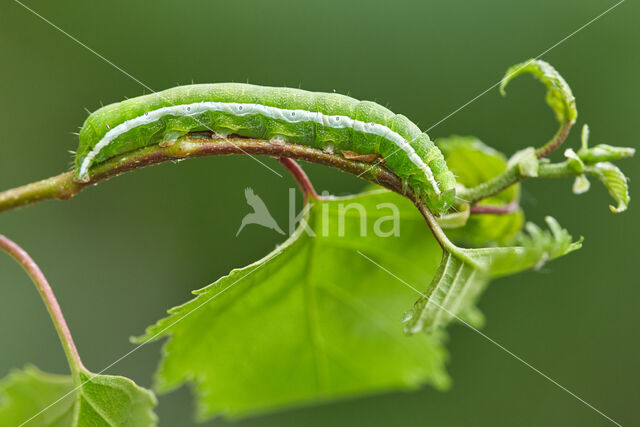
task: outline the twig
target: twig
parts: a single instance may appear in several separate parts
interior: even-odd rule
[[[545,157],[554,151],[565,141],[574,122],[565,122],[556,133],[551,140],[541,147],[536,150],[536,155],[539,159]]]
[[[504,172],[490,180],[461,192],[459,196],[470,203],[474,204],[481,200],[496,194],[513,185],[525,178],[521,173],[518,165],[513,165]],[[565,141],[574,122],[565,122],[559,129],[550,141],[535,151],[537,159],[543,158],[555,150]],[[559,165],[567,166],[563,163],[561,164],[540,164],[539,176],[543,176],[548,169],[550,173],[547,177],[556,177],[551,173],[559,172],[553,168]]]
[[[514,165],[503,173],[490,180],[471,188],[465,189],[459,192],[458,196],[462,199],[473,205],[481,200],[494,195],[519,182],[531,176],[523,175],[518,165]],[[561,178],[574,177],[583,173],[590,174],[594,173],[593,168],[588,166],[581,172],[572,169],[568,161],[557,163],[539,163],[537,173],[537,178]]]
[[[68,200],[86,188],[133,170],[170,161],[209,156],[239,154],[265,155],[278,158],[283,157],[311,162],[333,167],[383,186],[404,195],[401,180],[386,168],[348,159],[307,146],[239,137],[225,138],[213,136],[209,137],[189,137],[179,141],[169,147],[151,146],[111,159],[91,169],[91,179],[85,183],[76,182],[71,171],[40,181],[0,193],[0,212],[52,199]]]
[[[294,177],[305,191],[312,197],[319,198],[303,171],[291,159],[303,160],[336,168],[382,186],[407,197],[420,209],[435,236],[443,247],[451,244],[443,233],[434,216],[412,191],[403,187],[402,180],[390,171],[382,166],[347,159],[339,155],[326,152],[308,146],[263,140],[238,137],[225,138],[214,135],[209,136],[191,135],[168,146],[153,145],[109,160],[93,168],[90,180],[84,183],[75,181],[71,171],[57,176],[0,193],[0,212],[50,199],[68,200],[87,187],[92,186],[124,173],[137,169],[166,162],[208,156],[238,154],[266,155],[282,159],[287,158],[283,164],[293,173]]]
[[[425,219],[432,233],[439,244],[443,250],[452,252],[457,247],[450,241],[442,229],[432,212],[428,209],[426,205],[418,200],[412,199],[415,205],[418,209]]]

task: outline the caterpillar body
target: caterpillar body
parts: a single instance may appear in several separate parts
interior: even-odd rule
[[[245,137],[264,139],[277,139],[320,149],[378,155],[384,159],[385,166],[397,175],[436,212],[446,211],[452,204],[455,196],[455,177],[448,169],[442,154],[426,134],[404,116],[396,114],[374,102],[361,101],[336,93],[315,93],[297,89],[269,87],[234,83],[219,83],[182,86],[112,104],[99,109],[87,118],[79,133],[79,144],[75,161],[75,176],[78,181],[89,181],[91,167],[118,155],[147,146],[173,140],[191,132],[210,130],[223,135],[233,134]]]

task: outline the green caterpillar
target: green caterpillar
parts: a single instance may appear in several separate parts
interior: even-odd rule
[[[379,155],[384,159],[385,165],[432,208],[437,212],[444,212],[452,205],[455,195],[455,177],[448,169],[442,154],[425,133],[404,116],[396,114],[374,102],[360,101],[343,95],[327,93],[315,93],[296,89],[267,87],[244,84],[222,83],[183,86],[105,106],[89,116],[78,133],[80,142],[75,161],[77,180],[87,182],[90,178],[90,168],[115,156],[143,147],[166,141],[173,141],[190,132],[210,130],[223,135],[233,134],[245,137],[265,139],[276,139],[326,150]]]

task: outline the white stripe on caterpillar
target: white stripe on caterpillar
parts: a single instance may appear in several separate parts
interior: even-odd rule
[[[167,115],[176,116],[191,116],[210,111],[224,112],[237,116],[254,115],[259,114],[275,120],[281,120],[289,123],[312,122],[334,129],[351,128],[357,131],[382,137],[390,141],[407,154],[411,162],[423,172],[437,195],[441,194],[440,190],[431,169],[418,155],[406,139],[386,126],[375,123],[355,120],[347,116],[335,115],[326,115],[319,112],[312,112],[304,110],[291,110],[257,104],[243,103],[211,102],[201,102],[189,104],[170,106],[147,112],[140,116],[126,121],[109,130],[85,157],[80,167],[79,176],[88,180],[88,170],[93,159],[116,138],[134,128],[152,123]]]

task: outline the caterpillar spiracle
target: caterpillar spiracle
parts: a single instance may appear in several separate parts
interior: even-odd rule
[[[224,135],[233,134],[250,138],[277,139],[325,150],[378,155],[384,159],[384,164],[436,212],[446,211],[452,204],[455,196],[455,177],[448,169],[442,154],[425,133],[403,115],[399,115],[374,102],[361,101],[336,93],[318,93],[289,88],[266,87],[235,83],[218,83],[181,86],[105,106],[91,114],[84,123],[79,134],[79,145],[75,160],[75,178],[86,183],[90,178],[91,167],[114,157],[136,149],[166,141],[174,141],[188,133],[208,130]]]

